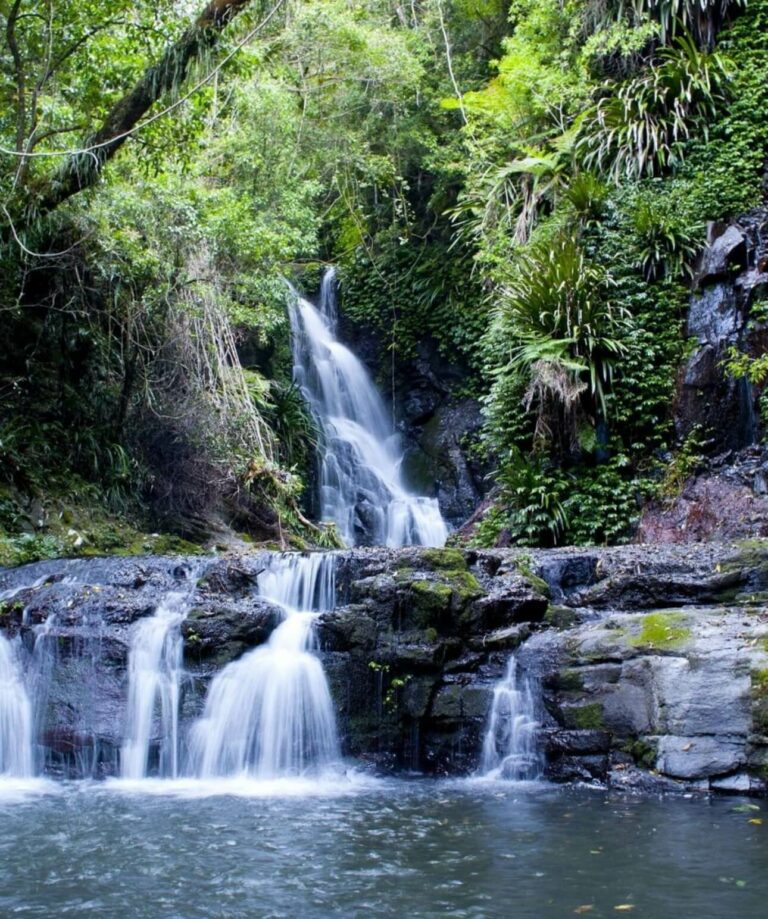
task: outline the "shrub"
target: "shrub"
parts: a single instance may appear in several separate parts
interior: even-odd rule
[[[674,47],[660,49],[657,64],[635,77],[619,85],[606,83],[603,90],[607,93],[585,117],[577,146],[586,167],[606,175],[616,182],[663,174],[677,167],[683,161],[685,144],[698,129],[706,135],[706,121],[715,117],[719,107],[724,101],[729,74],[724,60],[719,54],[699,49],[689,34],[676,39]]]

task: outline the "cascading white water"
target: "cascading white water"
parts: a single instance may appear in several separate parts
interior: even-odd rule
[[[528,679],[518,680],[516,659],[513,654],[509,660],[504,678],[495,686],[491,710],[482,750],[481,772],[485,777],[518,781],[534,779],[541,773],[542,761],[537,746],[537,730],[540,724],[536,721],[534,698]]]
[[[319,309],[295,292],[290,309],[293,338],[294,377],[308,403],[321,431],[323,441],[320,468],[320,499],[322,519],[334,522],[347,545],[363,543],[393,547],[410,545],[443,546],[447,536],[447,529],[436,500],[411,494],[405,486],[401,473],[403,454],[381,399],[367,370],[353,353],[337,340],[335,332],[337,314],[334,270],[330,269],[323,278]]]
[[[129,683],[125,737],[121,752],[121,776],[126,779],[142,779],[148,775],[150,744],[158,734],[155,729],[156,721],[159,727],[159,776],[173,779],[179,774],[179,709],[180,685],[183,668],[183,643],[179,628],[188,613],[189,592],[171,592],[164,597],[153,615],[141,620],[134,634],[129,655]]]
[[[242,775],[265,780],[328,771],[339,758],[339,748],[331,696],[321,663],[312,652],[315,647],[313,623],[319,613],[333,609],[335,598],[335,556],[320,553],[307,556],[278,556],[259,578],[260,594],[283,608],[285,617],[267,643],[227,666],[212,682],[202,719],[194,726],[191,743],[194,772],[203,779]]]
[[[24,779],[33,776],[32,726],[32,707],[21,677],[13,644],[4,636],[0,634],[0,778]]]

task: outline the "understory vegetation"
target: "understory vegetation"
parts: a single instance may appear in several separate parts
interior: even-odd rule
[[[629,538],[644,501],[659,493],[675,447],[671,410],[677,371],[686,350],[683,326],[695,260],[705,241],[706,223],[744,213],[762,201],[768,137],[768,0],[425,0],[408,4],[385,0],[58,3],[53,0],[0,0],[0,167],[0,564],[77,551],[114,551],[158,542],[157,531],[198,543],[241,537],[285,545],[334,544],[335,534],[307,519],[318,435],[292,379],[286,280],[314,291],[324,265],[337,264],[345,320],[374,336],[388,356],[381,364],[396,376],[426,345],[462,373],[461,391],[483,403],[484,430],[474,449],[494,471],[490,506],[467,538],[478,545],[618,542]]]

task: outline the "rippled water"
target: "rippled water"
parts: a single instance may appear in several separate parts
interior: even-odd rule
[[[768,818],[751,803],[733,799],[647,799],[541,786],[360,780],[343,784],[306,786],[295,782],[237,784],[176,783],[40,786],[0,790],[0,916],[186,917],[431,916],[496,917],[630,916],[669,919],[764,919],[768,908]]]

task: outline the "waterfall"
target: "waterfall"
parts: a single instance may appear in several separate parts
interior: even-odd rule
[[[481,772],[485,777],[517,781],[535,779],[541,772],[542,762],[537,747],[536,733],[539,726],[535,716],[535,705],[530,683],[527,679],[518,680],[516,659],[513,654],[509,660],[504,678],[494,688],[493,700],[482,750]]]
[[[179,710],[180,686],[183,669],[183,643],[179,628],[188,612],[189,592],[176,591],[166,594],[151,617],[144,618],[135,630],[129,654],[129,683],[125,738],[121,752],[121,776],[127,779],[142,779],[148,775],[150,743],[155,736],[156,710],[158,714],[160,744],[159,761],[159,776],[169,778],[177,778],[179,770]]]
[[[227,666],[212,682],[202,717],[193,730],[191,743],[194,771],[203,779],[247,774],[260,780],[328,771],[340,757],[332,700],[322,666],[315,654],[314,621],[318,614],[333,608],[335,600],[335,556],[320,553],[307,556],[277,556],[259,578],[260,595],[283,608],[285,618],[265,644]]]
[[[447,530],[436,499],[416,496],[407,491],[401,475],[403,452],[380,397],[368,372],[358,358],[336,338],[336,291],[334,270],[330,269],[323,278],[318,309],[295,292],[290,308],[293,338],[294,378],[308,403],[322,435],[322,456],[320,464],[320,512],[323,520],[334,522],[347,545],[366,544],[394,547],[410,545],[443,546]]]
[[[20,675],[14,645],[0,633],[0,778],[30,778],[33,774],[32,733],[32,707]]]

